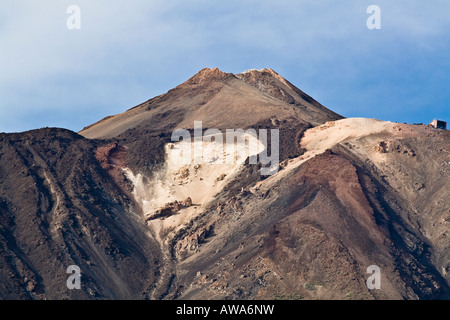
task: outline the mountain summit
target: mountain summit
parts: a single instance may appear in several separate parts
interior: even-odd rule
[[[13,299],[448,299],[450,295],[449,180],[450,132],[421,125],[412,125],[361,118],[345,118],[326,108],[271,69],[251,70],[236,74],[205,68],[177,87],[119,114],[102,119],[77,133],[60,128],[46,128],[20,133],[0,134],[0,298]],[[227,129],[245,130],[240,144],[232,140],[233,152],[228,152],[221,141]],[[188,145],[205,149],[201,162],[185,162],[180,155]],[[272,156],[277,154],[276,171],[271,175],[260,174],[265,163],[250,161],[268,156],[269,149]],[[81,271],[80,289],[69,288],[68,280],[74,267]],[[173,142],[172,135],[179,128],[187,135],[200,131],[202,140],[185,138]],[[235,156],[234,148],[247,152],[241,161],[220,162],[221,157]],[[251,133],[270,132],[271,140]],[[194,125],[201,121],[201,130]]]
[[[149,100],[123,113],[106,118],[82,130],[80,134],[88,138],[107,138],[116,137],[127,130],[134,128],[148,128],[152,130],[173,130],[177,127],[184,127],[189,128],[193,126],[193,121],[203,121],[205,127],[214,128],[247,128],[267,119],[276,118],[280,121],[291,119],[311,123],[315,125],[342,118],[343,117],[329,110],[291,84],[271,69],[258,71],[254,70],[235,75],[223,72],[216,68],[204,68],[185,82],[164,94]]]

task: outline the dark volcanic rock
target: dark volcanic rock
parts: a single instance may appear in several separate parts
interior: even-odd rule
[[[76,133],[64,129],[48,128],[13,134],[0,134],[0,298],[7,299],[448,299],[450,278],[449,202],[450,132],[422,126],[389,125],[374,121],[352,122],[329,110],[270,69],[252,70],[236,75],[206,68],[172,90],[117,115],[108,117]],[[261,164],[246,163],[232,171],[215,170],[204,165],[176,167],[176,176],[171,174],[165,149],[176,127],[192,131],[194,121],[202,121],[203,129],[279,129],[279,173],[269,177],[260,175]],[[369,290],[366,285],[367,267],[377,264],[382,274],[382,290]],[[75,264],[81,269],[81,289],[68,290],[66,269]],[[379,128],[361,136],[365,128],[351,127],[352,123],[364,123]],[[334,143],[321,149],[317,146],[326,139]],[[308,135],[313,151],[302,143]]]
[[[95,157],[95,145],[78,134],[67,130],[46,128],[18,134],[0,134],[0,141],[0,249],[1,278],[0,297],[7,299],[35,299],[145,298],[141,293],[146,291],[155,280],[159,258],[159,247],[148,238],[138,219],[130,215],[129,211],[133,204],[103,169]],[[82,290],[69,290],[66,286],[66,269],[71,265],[79,265],[82,275]]]

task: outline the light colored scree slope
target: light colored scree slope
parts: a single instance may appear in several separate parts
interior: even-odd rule
[[[254,136],[244,132],[242,139],[237,139],[242,143],[231,143],[224,138],[223,143],[207,136],[201,141],[182,141],[174,143],[170,143],[165,146],[166,160],[162,169],[154,174],[153,178],[148,179],[140,173],[134,173],[128,168],[123,169],[127,177],[133,184],[133,193],[136,203],[140,206],[145,218],[151,218],[155,212],[169,202],[182,201],[189,197],[192,199],[193,206],[181,210],[177,214],[165,219],[155,219],[148,222],[154,229],[158,230],[172,228],[179,228],[187,223],[214,199],[215,195],[222,190],[227,183],[239,174],[247,157],[258,154],[265,149],[264,145]],[[194,158],[199,154],[204,156],[198,160]]]
[[[230,181],[239,174],[243,163],[248,156],[255,155],[264,150],[264,145],[254,136],[245,134],[244,144],[233,144],[231,150],[224,137],[224,146],[208,136],[201,141],[183,141],[165,145],[166,160],[162,169],[154,174],[152,179],[148,179],[140,173],[134,173],[127,167],[123,171],[134,186],[133,195],[137,203],[141,208],[145,218],[151,218],[154,213],[168,203],[176,200],[181,201],[189,197],[192,199],[193,206],[183,209],[178,213],[165,219],[158,219],[150,220],[149,224],[155,230],[159,230],[172,228],[179,229],[202,211],[226,185]],[[269,188],[302,164],[337,144],[347,141],[354,141],[360,138],[382,133],[395,133],[395,123],[363,118],[349,118],[336,121],[331,121],[306,131],[300,145],[308,151],[304,155],[290,160],[286,167],[274,175],[258,183],[252,190],[256,188]],[[196,147],[201,150],[203,157],[200,161],[194,161]],[[380,155],[373,152],[372,159]],[[186,150],[191,150],[190,154]]]

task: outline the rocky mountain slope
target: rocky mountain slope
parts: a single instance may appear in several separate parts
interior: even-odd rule
[[[448,131],[428,127],[357,118],[344,118],[324,107],[271,69],[252,70],[236,75],[213,69],[204,69],[178,87],[120,114],[108,117],[76,133],[64,129],[48,128],[13,134],[0,134],[0,297],[4,299],[379,299],[448,299],[450,279],[449,203],[450,135]],[[279,130],[279,168],[272,176],[261,175],[262,163],[252,163],[249,159],[274,150],[276,146],[270,138],[265,144],[260,136],[244,134],[239,148],[247,156],[228,163],[221,160],[219,135],[208,135],[208,128],[225,133],[225,129]],[[171,142],[172,132],[182,128],[195,133],[194,121],[202,121],[202,134],[209,138],[192,144],[210,152],[210,157],[201,162],[183,162],[180,155],[188,141]],[[66,288],[67,268],[71,265],[80,266],[81,290]],[[381,273],[381,289],[367,289],[367,267],[377,265]],[[235,156],[226,151],[223,157]]]

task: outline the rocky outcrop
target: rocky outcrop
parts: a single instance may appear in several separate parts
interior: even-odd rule
[[[177,200],[167,203],[161,208],[157,210],[153,214],[146,218],[146,222],[156,219],[163,219],[165,218],[173,215],[180,211],[181,209],[186,208],[192,206],[192,199],[189,197],[182,201],[177,201]]]
[[[209,235],[212,230],[212,226],[211,225],[207,226],[203,226],[192,232],[187,234],[188,235],[183,235],[182,239],[176,243],[176,256],[178,260],[183,260],[189,255],[198,252],[199,246],[204,239]]]

